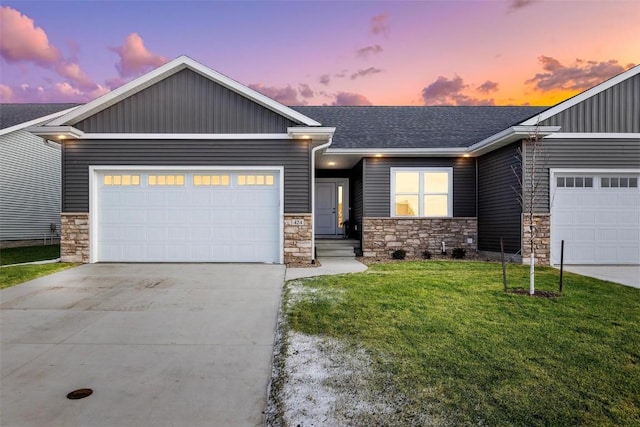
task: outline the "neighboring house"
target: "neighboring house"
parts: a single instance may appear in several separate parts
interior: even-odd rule
[[[25,130],[29,127],[45,123],[71,111],[76,104],[0,104],[0,247],[19,246],[31,244],[41,244],[59,236],[60,229],[61,189],[61,163],[60,146],[52,143],[45,144],[42,139]]]
[[[548,164],[540,164],[548,195],[535,209],[540,231],[548,234],[538,251],[540,263],[556,262],[559,238],[567,241],[567,260],[574,263],[638,263],[640,240],[638,179],[640,152],[640,66],[551,108],[525,107],[287,107],[186,57],[180,57],[133,81],[32,131],[39,136],[61,143],[63,155],[62,257],[71,261],[312,263],[316,237],[342,236],[345,222],[349,236],[360,239],[363,256],[388,258],[393,250],[403,248],[413,255],[458,247],[487,254],[498,252],[501,236],[509,254],[520,254],[526,247],[522,208],[518,201],[518,175],[523,173],[516,154],[532,131],[543,137],[549,152]]]

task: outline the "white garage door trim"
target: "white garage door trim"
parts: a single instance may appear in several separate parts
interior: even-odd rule
[[[90,263],[94,263],[98,262],[98,246],[99,238],[97,214],[98,212],[98,182],[99,184],[98,173],[105,171],[183,171],[187,172],[196,171],[270,171],[278,173],[280,183],[279,188],[279,262],[281,265],[284,261],[284,166],[167,166],[159,165],[155,166],[107,165],[94,165],[89,167],[89,215]]]
[[[560,255],[559,242],[556,250],[556,242],[554,234],[554,199],[557,189],[557,177],[564,175],[584,175],[597,177],[597,182],[594,178],[594,185],[599,187],[600,183],[599,178],[603,175],[636,175],[640,174],[640,169],[606,168],[550,168],[550,180],[549,195],[550,211],[551,215],[550,219],[551,223],[550,230],[550,257],[551,265],[559,265]],[[565,246],[565,253],[567,248]]]

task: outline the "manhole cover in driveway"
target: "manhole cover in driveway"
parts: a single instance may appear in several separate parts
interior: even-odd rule
[[[88,388],[81,388],[83,389],[78,389],[73,391],[68,394],[67,393],[67,398],[73,400],[82,399],[89,396],[93,393],[93,390]]]

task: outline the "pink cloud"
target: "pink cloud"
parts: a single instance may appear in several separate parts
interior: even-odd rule
[[[352,74],[351,73],[350,80],[354,80],[360,77],[364,77],[376,74],[383,72],[383,70],[378,68],[372,67],[370,67],[366,69],[361,69]]]
[[[120,56],[120,61],[116,65],[121,77],[129,77],[138,75],[164,64],[169,61],[165,57],[151,52],[145,47],[143,39],[136,33],[131,33],[126,39],[123,45],[119,47],[110,49]]]
[[[319,82],[324,85],[328,85],[329,84],[331,79],[329,74],[323,74],[325,75],[321,75],[319,79]]]
[[[493,81],[488,80],[476,88],[478,92],[486,93],[493,92],[498,90],[499,85],[497,82],[493,82]]]
[[[376,54],[383,52],[383,48],[380,45],[376,44],[377,45],[367,46],[357,50],[356,52],[356,56],[362,58],[366,58],[371,55]]]
[[[308,84],[304,84],[300,83],[299,86],[298,90],[300,94],[303,98],[310,98],[314,96],[314,92],[313,91]]]
[[[382,34],[383,35],[388,36],[390,29],[388,21],[389,14],[385,12],[379,15],[374,16],[371,20],[371,30],[373,34],[378,35]]]
[[[60,61],[61,57],[60,51],[54,46],[49,43],[48,36],[42,28],[36,27],[33,20],[10,7],[3,5],[0,9],[0,55],[9,62],[18,62],[23,61],[32,62],[43,67],[50,67]]]
[[[259,92],[266,96],[287,106],[303,105],[307,104],[303,101],[301,101],[297,98],[298,94],[298,91],[289,85],[283,87],[267,86],[262,83],[258,83],[256,84],[249,84],[250,88]]]
[[[331,105],[338,106],[369,106],[373,104],[363,95],[355,93],[344,92],[340,92],[335,95],[335,100]]]
[[[56,71],[63,77],[68,78],[82,88],[90,90],[95,90],[98,85],[80,68],[79,64],[71,62],[63,62],[56,67]]]
[[[0,102],[3,103],[9,103],[14,102],[15,98],[14,97],[13,89],[10,87],[3,84],[0,84]]]
[[[494,99],[481,99],[469,97],[463,93],[468,87],[464,82],[462,78],[456,75],[453,79],[449,79],[440,75],[434,82],[423,88],[421,93],[423,101],[425,105],[494,105]]]
[[[544,72],[538,73],[533,77],[525,82],[527,84],[533,84],[535,88],[541,91],[562,90],[585,90],[598,84],[634,66],[634,64],[621,65],[617,60],[610,60],[605,62],[591,61],[585,61],[577,58],[573,65],[566,66],[562,64],[555,58],[544,56],[539,56],[539,61],[542,65]]]

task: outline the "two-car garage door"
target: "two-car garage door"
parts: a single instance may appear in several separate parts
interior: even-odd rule
[[[160,170],[132,169],[97,170],[93,172],[93,205],[91,221],[95,221],[94,261],[124,262],[282,262],[281,237],[282,212],[281,207],[281,169],[249,170],[184,170],[173,168]]]
[[[557,172],[551,174],[551,249],[552,263],[557,266],[560,262],[560,252],[561,240],[565,241],[564,263],[569,264],[640,264],[640,174],[636,173],[567,171]]]

